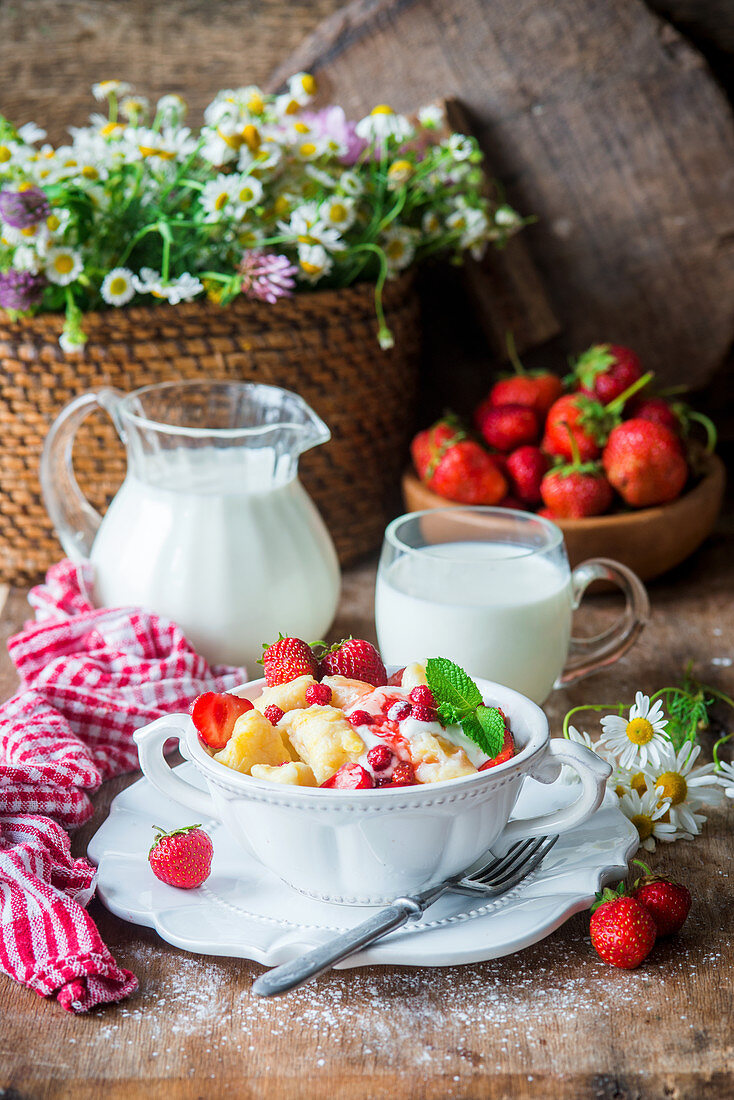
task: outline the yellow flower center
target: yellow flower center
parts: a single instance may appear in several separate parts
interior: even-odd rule
[[[277,216],[280,216],[289,210],[289,201],[284,195],[279,195],[276,199],[274,205],[274,211]]]
[[[373,115],[390,115],[395,114],[393,110],[390,106],[383,104],[374,107],[370,113]]]
[[[316,274],[320,273],[322,269],[321,265],[313,264],[303,260],[300,260],[300,265],[304,271],[308,274]]]
[[[632,720],[627,724],[626,730],[626,734],[629,740],[634,744],[642,746],[647,744],[653,739],[655,731],[648,719],[639,717]]]
[[[100,134],[103,136],[110,136],[122,130],[123,128],[120,123],[107,122],[100,130]]]
[[[304,142],[300,147],[300,154],[306,157],[313,156],[316,151],[316,145],[312,142]]]
[[[653,824],[652,819],[647,815],[639,814],[632,817],[631,822],[637,829],[641,842],[647,839],[652,835],[653,829]]]
[[[242,132],[242,136],[244,143],[246,143],[251,152],[257,152],[260,147],[262,141],[258,128],[252,124],[246,124]]]
[[[294,124],[294,130],[299,133],[305,134],[310,132],[310,127],[306,124],[300,121],[299,121]]]
[[[246,186],[241,189],[239,193],[239,197],[240,201],[245,202],[249,202],[253,200],[254,196],[254,192],[252,188]]]
[[[113,279],[109,285],[109,293],[116,296],[123,294],[127,290],[128,286],[127,280],[123,276],[118,276]]]
[[[59,228],[61,223],[59,218],[56,214],[52,214],[47,217],[46,222],[48,229],[52,232],[56,232]]]
[[[229,200],[229,196],[227,192],[221,192],[217,197],[214,203],[214,210],[220,211],[226,206]]]
[[[22,235],[27,238],[31,238],[35,236],[37,232],[37,227],[32,225],[31,227],[27,227],[21,230]]]
[[[0,145],[0,163],[5,163],[10,160],[12,155],[10,149],[4,145]]]
[[[161,159],[167,160],[171,160],[175,158],[175,153],[167,150],[153,147],[140,145],[139,148],[140,152],[143,157],[150,157],[155,156]]]
[[[317,83],[313,75],[306,73],[301,79],[301,84],[304,91],[307,95],[315,95],[317,88]]]
[[[630,784],[631,789],[637,792],[640,796],[644,794],[647,789],[647,782],[643,772],[638,772],[631,777]]]
[[[29,182],[22,182],[18,187],[18,192],[25,192],[32,189],[33,185]]]
[[[348,217],[348,211],[344,204],[338,202],[333,204],[330,209],[330,216],[332,221],[337,222],[343,222]]]
[[[402,257],[405,251],[405,246],[403,242],[399,240],[393,240],[387,244],[385,251],[387,256],[392,259],[396,260]]]
[[[260,114],[263,112],[265,104],[261,96],[257,93],[253,93],[247,103],[247,109],[254,114]]]
[[[300,109],[300,105],[295,99],[291,99],[288,103],[285,108],[285,114],[289,115],[298,113]]]
[[[388,175],[401,178],[407,177],[412,173],[413,167],[410,161],[402,159],[395,162],[391,165],[388,171]]]
[[[76,167],[78,162],[74,159],[69,159],[64,162],[63,167]]]
[[[97,180],[99,177],[99,172],[95,167],[91,166],[85,166],[82,168],[81,175],[85,178],[91,180]]]
[[[74,264],[73,258],[67,254],[62,254],[53,259],[54,267],[57,272],[62,275],[68,274],[72,271]]]
[[[660,792],[662,798],[669,798],[672,805],[678,805],[685,801],[687,794],[687,784],[685,779],[680,773],[674,772],[665,772],[656,780],[655,789]]]

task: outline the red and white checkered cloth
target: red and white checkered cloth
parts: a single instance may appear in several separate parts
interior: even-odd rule
[[[85,859],[72,859],[67,829],[84,823],[93,813],[89,797],[106,778],[138,768],[137,750],[131,736],[136,729],[167,713],[186,710],[192,699],[205,690],[227,690],[246,679],[244,668],[211,667],[191,647],[178,625],[138,608],[95,609],[87,597],[91,579],[90,566],[63,561],[50,570],[43,585],[33,589],[28,597],[37,617],[7,643],[21,680],[20,690],[0,708],[0,965],[7,974],[45,996],[55,995],[65,1009],[79,1013],[105,1002],[118,1001],[138,988],[134,974],[118,967],[85,908],[94,891],[95,868]]]

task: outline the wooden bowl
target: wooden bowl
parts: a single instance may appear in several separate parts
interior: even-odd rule
[[[563,531],[568,555],[572,568],[589,557],[608,557],[627,565],[643,580],[650,580],[677,566],[693,553],[712,531],[721,507],[725,485],[725,466],[717,455],[706,455],[703,464],[703,474],[695,486],[675,501],[665,505],[629,512],[579,519],[562,519],[554,521]],[[415,511],[452,506],[452,502],[430,491],[410,469],[403,474],[402,485],[407,511]]]

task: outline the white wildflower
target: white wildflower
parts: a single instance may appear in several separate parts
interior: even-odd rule
[[[603,746],[617,756],[621,765],[628,768],[645,767],[649,762],[656,766],[661,762],[663,749],[671,743],[665,731],[668,722],[663,715],[662,701],[658,699],[651,708],[649,697],[638,691],[635,698],[635,703],[630,709],[628,719],[617,715],[608,715],[601,719]]]

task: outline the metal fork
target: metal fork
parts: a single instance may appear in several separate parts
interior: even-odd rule
[[[260,976],[253,984],[253,992],[260,996],[271,996],[284,993],[323,973],[337,963],[419,916],[442,895],[450,891],[485,897],[498,897],[512,889],[538,867],[559,838],[556,834],[517,842],[501,858],[488,853],[482,862],[475,861],[456,875],[409,897],[397,897],[393,903],[351,929],[307,953]]]

